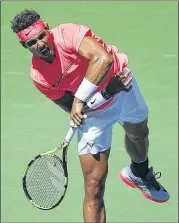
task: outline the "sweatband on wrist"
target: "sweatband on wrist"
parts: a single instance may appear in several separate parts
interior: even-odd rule
[[[75,94],[75,98],[76,97],[82,101],[84,102],[87,101],[92,94],[92,93],[99,87],[95,85],[89,81],[87,80],[89,79],[84,78],[77,91]]]
[[[96,92],[98,93],[94,94],[92,98],[87,102],[87,106],[92,109],[96,109],[97,108],[106,102],[108,101],[102,96],[101,92]]]

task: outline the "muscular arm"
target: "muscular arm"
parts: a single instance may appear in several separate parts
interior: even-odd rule
[[[70,117],[72,119],[76,126],[80,125],[84,118],[84,109],[86,100],[88,99],[97,88],[101,81],[105,78],[113,63],[113,57],[104,49],[100,43],[99,43],[94,39],[90,37],[84,37],[80,45],[78,53],[89,61],[89,63],[85,78],[82,82],[76,93],[74,98]]]
[[[84,37],[79,48],[79,54],[89,60],[89,64],[85,77],[92,83],[96,85],[100,85],[98,84],[104,79],[111,67],[113,63],[113,59],[111,55],[104,49],[100,43],[99,43],[94,39],[90,37]]]

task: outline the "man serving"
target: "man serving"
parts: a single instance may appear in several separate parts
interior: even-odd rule
[[[144,196],[153,201],[161,203],[166,202],[169,198],[169,194],[156,179],[155,174],[152,167],[149,167],[148,152],[149,143],[148,136],[149,132],[147,123],[148,121],[148,108],[142,96],[136,81],[133,75],[127,67],[128,63],[128,59],[127,55],[119,51],[116,46],[109,45],[98,36],[89,28],[83,25],[68,23],[58,25],[50,30],[48,24],[44,22],[36,11],[30,10],[24,10],[14,17],[11,28],[17,35],[22,46],[29,50],[32,54],[31,76],[33,83],[41,93],[61,107],[64,110],[69,113],[75,127],[78,127],[78,148],[81,165],[84,177],[85,191],[83,210],[85,222],[106,222],[106,214],[103,196],[104,196],[105,184],[108,171],[108,161],[112,140],[112,126],[116,123],[120,123],[125,132],[125,148],[131,160],[130,164],[123,168],[120,173],[121,178],[128,186],[139,188]],[[84,113],[88,115],[84,120]]]

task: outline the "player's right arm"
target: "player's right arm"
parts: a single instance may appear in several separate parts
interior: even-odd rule
[[[60,98],[52,101],[57,104],[59,106],[65,111],[69,113],[71,112],[73,100],[74,100],[74,97],[71,92],[65,91],[64,95]]]
[[[74,97],[71,92],[66,91],[62,90],[58,90],[51,88],[46,85],[43,85],[33,80],[33,83],[38,90],[48,98],[63,109],[65,111],[69,113],[71,112],[72,104],[73,103]]]
[[[72,107],[73,102],[75,97],[74,96],[71,92],[58,89],[58,90],[51,88],[47,85],[44,85],[37,82],[33,80],[33,83],[38,90],[48,98],[51,100],[65,111],[69,113],[71,113]],[[113,96],[123,90],[123,86],[124,87],[120,80],[121,79],[115,78],[115,80],[113,79],[111,79],[105,88],[110,95]],[[129,75],[130,73],[131,72],[125,69],[120,73],[121,77],[127,78]],[[97,104],[101,104],[100,103],[96,94],[94,96]],[[85,102],[85,111],[91,108],[91,106],[89,107]],[[129,79],[126,83],[126,87],[128,85],[131,80],[129,82]]]

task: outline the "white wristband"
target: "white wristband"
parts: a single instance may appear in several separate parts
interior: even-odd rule
[[[92,96],[92,97],[89,101],[88,99],[87,105],[89,108],[94,109],[95,109],[106,102],[108,101],[102,96],[101,92],[102,91],[98,92]]]
[[[89,81],[87,80],[89,79],[84,78],[77,91],[75,94],[75,98],[76,97],[82,101],[84,102],[87,101],[92,94],[92,93],[99,87],[95,85]]]

